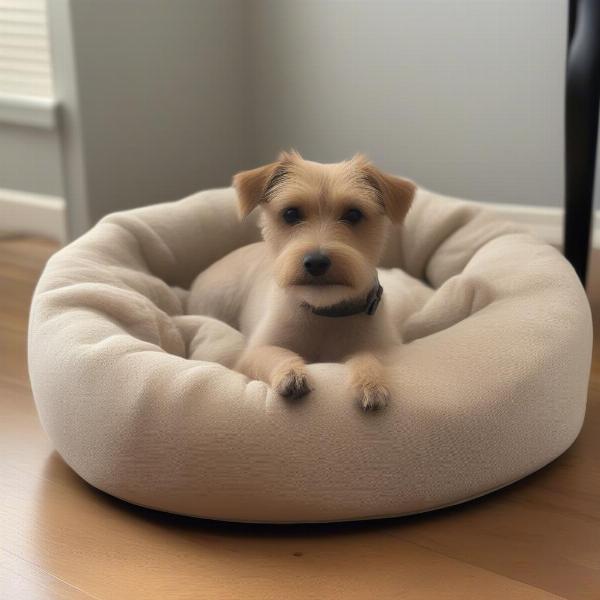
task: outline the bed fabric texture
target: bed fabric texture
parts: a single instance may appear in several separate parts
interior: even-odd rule
[[[316,390],[300,402],[286,402],[262,382],[252,381],[228,368],[244,343],[240,333],[211,318],[184,314],[188,287],[197,273],[233,249],[260,238],[254,219],[238,222],[233,189],[205,191],[181,201],[112,214],[49,260],[33,298],[29,336],[29,362],[32,387],[42,424],[62,457],[83,479],[103,491],[136,504],[165,511],[215,519],[263,522],[312,522],[386,517],[433,509],[484,494],[535,471],[565,451],[576,438],[584,418],[592,345],[591,315],[586,296],[571,266],[557,250],[473,202],[445,197],[420,189],[404,226],[392,230],[383,262],[384,300],[392,305],[406,341],[392,355],[391,404],[381,412],[366,414],[359,409],[350,391],[345,367],[338,364],[313,364],[308,369]]]

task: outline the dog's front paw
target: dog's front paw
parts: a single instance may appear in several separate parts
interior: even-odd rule
[[[305,370],[297,367],[285,370],[279,375],[274,383],[273,387],[281,396],[296,399],[308,394],[311,390]]]
[[[367,384],[359,389],[359,402],[364,411],[379,410],[385,408],[390,399],[390,394],[388,389],[384,386],[380,384]]]

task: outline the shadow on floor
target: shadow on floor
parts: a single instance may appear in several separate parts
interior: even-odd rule
[[[200,532],[229,537],[292,538],[315,538],[325,536],[339,536],[416,526],[425,521],[429,523],[454,518],[468,511],[475,512],[492,508],[495,503],[510,501],[515,499],[530,486],[543,487],[552,477],[554,472],[560,469],[569,462],[569,456],[574,446],[559,458],[531,475],[511,485],[481,497],[450,507],[410,516],[347,522],[306,524],[255,524],[220,521],[175,515],[137,506],[111,496],[91,486],[82,479],[54,452],[49,456],[44,468],[44,477],[47,482],[58,481],[66,483],[80,495],[82,499],[112,511],[118,512],[121,516],[140,521],[171,531]]]

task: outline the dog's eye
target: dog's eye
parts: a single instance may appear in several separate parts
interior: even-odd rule
[[[285,222],[291,225],[296,224],[301,221],[301,214],[298,208],[289,208],[284,211],[282,215]]]
[[[341,220],[350,224],[355,225],[363,219],[363,215],[361,211],[357,209],[349,209],[342,215]]]

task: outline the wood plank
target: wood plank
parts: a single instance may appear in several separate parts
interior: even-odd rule
[[[4,550],[0,550],[0,594],[2,598],[20,600],[88,600],[93,597],[50,575],[45,571]]]
[[[0,240],[0,468],[0,598],[251,598],[557,598],[600,598],[600,416],[600,353],[595,349],[588,416],[581,436],[570,450],[549,467],[503,491],[458,507],[410,518],[373,522],[303,526],[258,526],[217,523],[174,516],[134,507],[94,490],[73,473],[55,453],[38,422],[27,378],[25,334],[29,299],[44,262],[57,247],[49,242],[23,239]]]
[[[322,597],[365,598],[375,585],[378,598],[395,598],[401,592],[405,598],[453,598],[455,589],[465,598],[480,598],[481,592],[490,598],[551,598],[555,596],[392,537],[377,523],[298,527],[269,527],[223,524],[176,517],[134,507],[104,495],[81,481],[57,456],[38,425],[27,387],[0,380],[0,398],[13,397],[11,402],[0,402],[0,520],[1,526],[0,547],[33,566],[34,573],[43,572],[99,598],[111,598],[117,592],[124,597],[165,598],[299,598]],[[434,579],[428,574],[430,569],[437,570]]]
[[[57,484],[49,478],[36,479],[8,469],[3,472],[2,514],[7,517],[0,546],[33,563],[40,569],[98,598],[114,597],[159,599],[266,598],[447,598],[532,599],[557,597],[547,593],[395,538],[379,527],[325,526],[300,529],[219,524],[163,515],[130,506],[109,498],[74,480],[72,486]],[[59,459],[51,457],[49,469],[61,469]]]
[[[17,332],[26,332],[27,326],[30,300],[36,283],[43,266],[49,257],[59,247],[56,243],[45,240],[28,240],[24,238],[1,238],[0,243],[0,327]],[[0,356],[5,355],[0,350]],[[4,337],[0,334],[0,341]]]
[[[9,329],[0,326],[0,377],[28,386],[28,373],[26,359],[26,349],[27,343],[26,334],[26,330],[21,331]]]
[[[569,450],[546,468],[508,488],[482,499],[435,513],[407,519],[395,529],[394,533],[403,539],[481,567],[568,597],[596,600],[600,597],[600,457],[600,383],[596,374],[590,385],[590,397],[586,419],[580,436]]]

